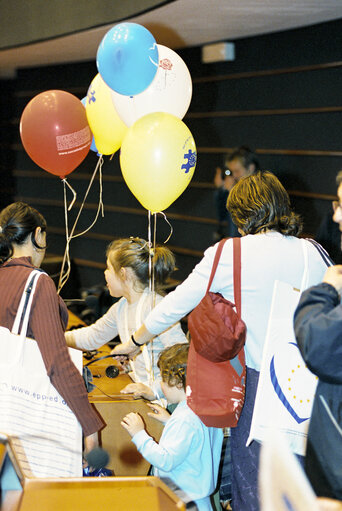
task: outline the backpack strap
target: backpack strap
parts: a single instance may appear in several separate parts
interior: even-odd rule
[[[234,299],[238,316],[241,319],[241,238],[237,237],[233,239],[233,257],[234,279]],[[210,276],[206,293],[208,293],[210,289],[218,264],[222,251],[224,245],[227,239],[222,239],[219,243],[216,252]]]
[[[323,260],[327,266],[331,266],[335,264],[326,250],[315,240],[310,238],[306,238],[306,240],[310,242],[317,250],[321,256]]]
[[[208,293],[210,289],[213,279],[215,275],[218,264],[222,251],[224,245],[227,240],[226,239],[222,239],[219,243],[216,252],[214,259],[212,268],[208,284],[206,293]]]
[[[234,299],[236,307],[238,317],[241,318],[241,238],[237,237],[233,239],[233,255],[234,277]]]

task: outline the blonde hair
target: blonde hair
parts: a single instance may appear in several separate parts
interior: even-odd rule
[[[115,240],[107,247],[106,255],[117,274],[121,268],[131,268],[141,286],[144,287],[148,286],[149,280],[149,262],[150,254],[152,257],[152,263],[154,267],[154,277],[156,290],[161,290],[165,284],[167,279],[175,269],[175,258],[172,252],[167,248],[163,246],[157,245],[154,250],[150,248],[148,242],[140,238],[134,238],[133,237]]]
[[[177,386],[181,385],[185,391],[186,385],[186,374],[189,345],[188,343],[180,343],[171,346],[162,351],[159,357],[157,364],[161,374],[162,380],[170,386]]]

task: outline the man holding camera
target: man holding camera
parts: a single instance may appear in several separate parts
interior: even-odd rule
[[[217,167],[214,179],[214,184],[216,188],[214,196],[218,221],[218,227],[214,234],[214,242],[226,237],[233,237],[240,236],[236,227],[233,223],[226,207],[227,200],[229,192],[235,184],[240,179],[259,170],[259,163],[254,153],[247,146],[242,146],[226,155],[224,159],[224,168]]]

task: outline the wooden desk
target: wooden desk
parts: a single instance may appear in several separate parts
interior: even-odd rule
[[[148,417],[147,413],[151,411],[143,399],[134,399],[129,395],[120,394],[121,389],[133,381],[127,374],[121,373],[117,378],[108,378],[105,373],[106,366],[115,365],[120,366],[114,359],[105,359],[88,366],[94,376],[93,382],[97,387],[89,394],[89,400],[97,409],[107,424],[100,434],[102,446],[110,454],[110,461],[107,467],[114,471],[115,476],[147,476],[150,465],[138,452],[129,435],[120,424],[122,418],[130,412],[138,412],[143,418],[148,432],[155,440],[159,440],[163,427],[161,423]],[[69,310],[69,320],[67,329],[77,326],[85,325],[81,319]],[[105,345],[101,349],[96,358],[110,353],[110,348]],[[84,363],[89,362],[84,358]]]
[[[155,477],[138,477],[98,478],[87,477],[80,479],[29,479],[25,480],[23,491],[14,491],[17,495],[16,500],[8,491],[2,503],[1,511],[30,511],[34,510],[55,511],[84,511],[88,509],[107,511],[105,510],[118,511],[126,510],[133,511],[185,511],[185,505],[162,481]]]
[[[83,511],[89,509],[104,511],[108,510],[117,511],[127,510],[132,511],[140,511],[144,510],[153,511],[185,511],[185,505],[162,481],[154,477],[145,477],[141,478],[94,478],[72,479],[68,481],[58,480],[26,480],[20,511],[42,510],[47,511]]]
[[[68,318],[68,322],[66,330],[69,330],[76,327],[78,328],[79,327],[86,326],[86,322],[85,324],[76,314],[75,315],[72,311],[68,310],[68,314],[69,314]]]
[[[107,425],[101,432],[101,437],[102,447],[110,453],[110,461],[108,468],[113,470],[115,476],[144,476],[148,474],[150,465],[140,454],[131,440],[130,436],[120,423],[123,417],[130,412],[137,412],[143,417],[148,433],[158,441],[161,435],[163,425],[159,422],[147,416],[147,413],[151,411],[143,399],[133,399],[131,395],[120,394],[120,390],[133,381],[127,374],[121,373],[117,378],[108,378],[105,373],[106,367],[110,365],[119,365],[115,360],[109,359],[104,359],[89,366],[93,375],[100,375],[100,378],[94,377],[93,382],[97,387],[89,395],[89,399],[95,406],[103,418]],[[106,355],[106,350],[109,354],[109,348],[104,347],[98,356]],[[99,388],[107,394],[106,396]]]
[[[20,469],[15,450],[9,437],[1,433],[0,438],[0,511],[33,511],[37,510],[52,511],[84,511],[88,509],[104,511],[108,509],[112,511],[120,511],[124,510],[135,511],[147,510],[152,511],[185,511],[185,504],[157,477],[89,477],[77,478],[25,478]]]

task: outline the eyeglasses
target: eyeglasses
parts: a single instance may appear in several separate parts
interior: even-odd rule
[[[342,204],[340,202],[336,201],[332,201],[332,205],[334,213],[337,209],[341,208],[339,209],[342,209]]]

